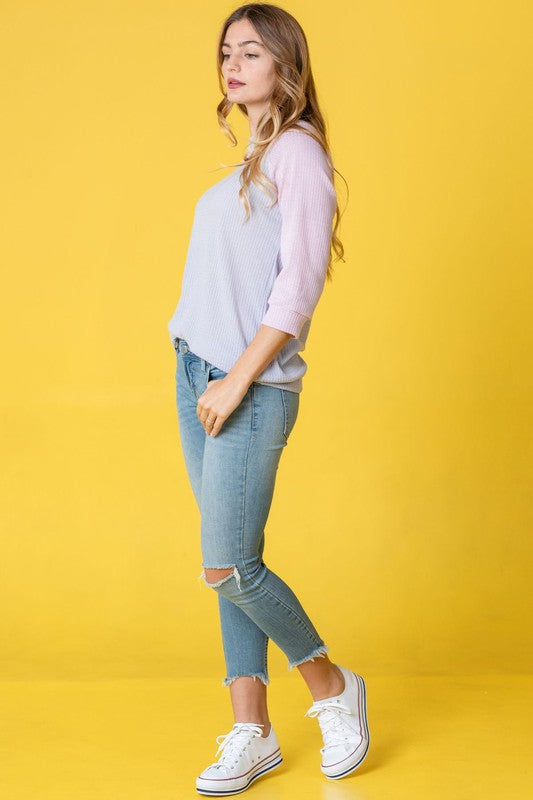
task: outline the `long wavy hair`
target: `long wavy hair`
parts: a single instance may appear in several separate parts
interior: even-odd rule
[[[262,39],[273,60],[277,79],[266,109],[258,121],[252,150],[237,166],[245,165],[241,171],[239,196],[246,210],[245,220],[250,217],[249,184],[253,183],[273,197],[272,206],[277,200],[276,185],[265,176],[260,167],[261,159],[270,145],[286,130],[295,127],[300,120],[305,120],[313,127],[312,133],[307,126],[299,128],[318,142],[325,152],[333,183],[335,172],[343,177],[334,167],[329,147],[324,119],[320,110],[311,67],[308,45],[303,29],[293,16],[280,7],[265,3],[244,4],[231,13],[223,23],[217,45],[217,66],[219,85],[223,98],[217,107],[217,115],[221,129],[235,147],[238,143],[227,118],[234,104],[225,93],[222,69],[223,57],[222,46],[229,26],[234,22],[247,18]],[[341,215],[337,201],[326,278],[332,280],[332,249],[336,255],[335,260],[344,260],[344,248],[337,232],[340,222]],[[247,110],[244,104],[236,103],[246,117]]]

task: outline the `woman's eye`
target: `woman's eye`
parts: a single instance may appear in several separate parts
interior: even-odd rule
[[[251,58],[256,58],[260,56],[257,54],[247,53],[244,55],[249,56],[253,57]],[[222,59],[225,60],[229,55],[230,54],[224,53],[222,55]]]

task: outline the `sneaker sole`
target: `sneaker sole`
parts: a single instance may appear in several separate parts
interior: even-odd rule
[[[278,752],[274,754],[274,761],[265,766],[264,764],[258,766],[250,770],[249,776],[250,776],[245,785],[239,788],[225,790],[221,790],[195,787],[198,793],[213,796],[225,796],[235,794],[244,791],[258,778],[274,769],[282,763],[283,759]]]
[[[364,733],[366,733],[366,748],[362,755],[355,764],[340,772],[336,773],[330,773],[326,772],[322,769],[323,774],[329,779],[334,780],[344,777],[357,769],[360,765],[368,753],[370,742],[370,738],[366,707],[366,687],[364,679],[352,672],[361,689],[362,705],[361,717],[362,719]]]

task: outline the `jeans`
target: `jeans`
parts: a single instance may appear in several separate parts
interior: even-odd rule
[[[278,463],[297,418],[300,394],[253,381],[240,403],[227,419],[216,436],[208,436],[197,415],[197,402],[209,381],[223,378],[228,374],[192,352],[184,339],[176,337],[173,341],[176,352],[176,396],[180,438],[187,472],[201,516],[202,578],[207,586],[216,590],[227,673],[221,684],[228,685],[239,676],[248,675],[268,685],[267,648],[270,637],[287,656],[289,670],[301,663],[326,654],[328,650],[293,591],[264,563],[263,554],[265,541],[264,530],[272,500]],[[230,568],[234,570],[215,583],[207,583],[205,568]]]

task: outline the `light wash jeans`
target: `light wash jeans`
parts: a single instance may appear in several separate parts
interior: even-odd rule
[[[270,637],[287,656],[289,670],[301,663],[326,654],[329,648],[320,637],[293,591],[263,562],[264,530],[271,504],[279,460],[296,420],[299,406],[299,393],[253,382],[237,408],[231,414],[215,437],[208,436],[197,415],[197,402],[209,381],[224,378],[227,373],[194,354],[184,339],[173,339],[176,352],[176,396],[180,437],[187,472],[201,515],[202,568],[234,568],[232,573],[213,583],[207,583],[204,569],[200,575],[206,585],[217,591],[223,645],[227,674],[221,684],[228,685],[239,676],[248,675],[268,685],[267,649]]]

